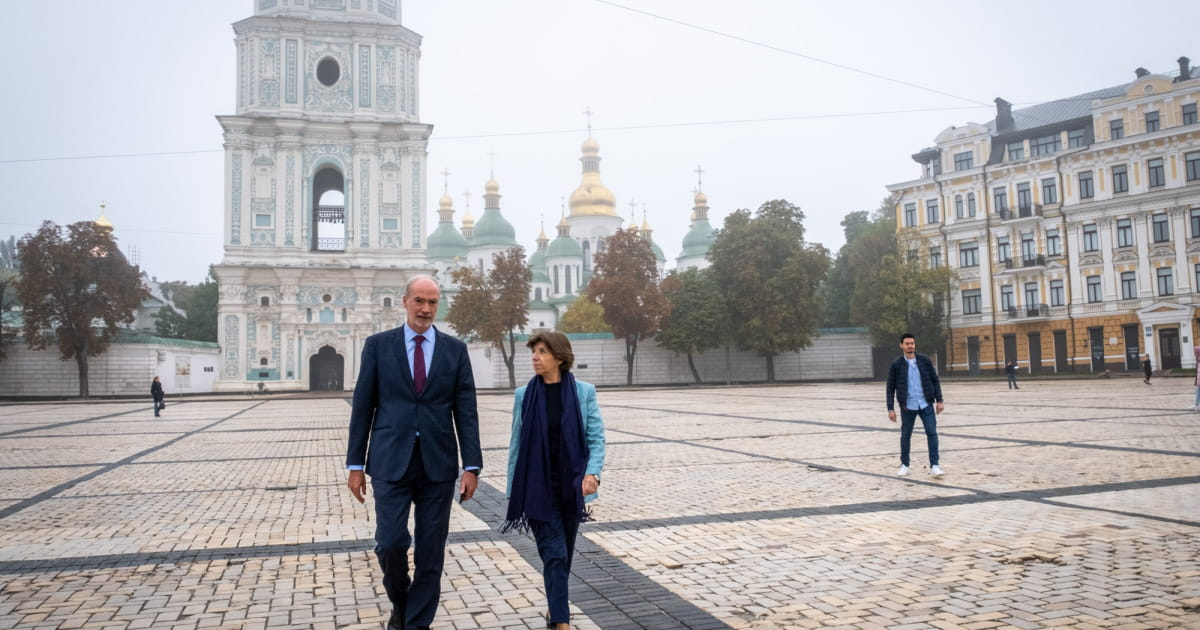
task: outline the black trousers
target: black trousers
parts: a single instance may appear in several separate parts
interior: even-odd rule
[[[376,532],[376,554],[383,572],[383,584],[395,610],[405,618],[407,626],[411,628],[431,625],[440,599],[440,587],[455,481],[433,482],[426,475],[420,452],[420,442],[418,438],[408,469],[399,481],[372,479],[377,523]],[[410,536],[408,528],[409,515],[414,505],[415,536]],[[413,549],[414,570],[410,579],[408,561],[408,550],[411,545]]]

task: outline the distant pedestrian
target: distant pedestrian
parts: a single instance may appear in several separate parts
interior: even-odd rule
[[[1148,385],[1152,384],[1150,381],[1152,374],[1152,368],[1149,356],[1144,354],[1144,358],[1142,364],[1144,375],[1144,383]]]
[[[1016,383],[1016,374],[1018,367],[1017,362],[1014,360],[1008,363],[1005,368],[1007,375],[1009,389],[1019,389]]]
[[[909,473],[911,437],[917,416],[921,418],[928,445],[930,472],[934,477],[940,477],[944,474],[939,464],[938,438],[936,431],[936,413],[941,413],[944,408],[940,380],[928,356],[915,352],[915,337],[910,332],[901,335],[900,344],[903,354],[894,361],[889,368],[886,392],[886,403],[889,421],[896,422],[895,401],[899,401],[901,412],[901,466],[897,475],[905,476]]]
[[[1197,371],[1194,383],[1196,388],[1195,397],[1195,403],[1193,407],[1193,411],[1200,411],[1200,346],[1196,346],[1194,349],[1194,354],[1197,364]]]
[[[154,376],[151,387],[151,393],[154,403],[154,413],[155,417],[160,417],[160,413],[161,409],[165,408],[165,395],[159,376]]]

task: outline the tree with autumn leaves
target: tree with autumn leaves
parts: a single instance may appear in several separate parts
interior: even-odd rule
[[[447,319],[458,334],[465,338],[489,343],[500,350],[508,371],[510,387],[516,388],[514,363],[516,335],[528,325],[528,303],[532,278],[532,273],[525,261],[524,249],[519,246],[493,254],[493,266],[486,274],[469,267],[460,267],[453,272],[452,279],[459,289],[451,304]]]
[[[78,367],[80,397],[88,397],[88,358],[104,353],[121,326],[131,324],[143,300],[149,295],[141,283],[139,267],[129,264],[117,247],[111,228],[84,221],[61,227],[47,220],[38,231],[22,238],[18,248],[22,273],[18,286],[18,297],[23,307],[24,337],[28,347],[37,350],[56,344],[63,360],[74,358]]]
[[[659,286],[657,262],[649,242],[639,234],[636,228],[618,231],[606,239],[605,247],[596,254],[593,275],[587,289],[587,296],[603,307],[604,320],[610,327],[614,336],[625,341],[625,359],[627,366],[627,384],[632,386],[634,364],[639,341],[654,336],[670,307]]]

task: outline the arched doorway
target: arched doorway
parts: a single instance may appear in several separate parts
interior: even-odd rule
[[[341,391],[343,387],[344,358],[335,351],[333,347],[326,345],[310,358],[309,372],[310,376],[310,391]]]

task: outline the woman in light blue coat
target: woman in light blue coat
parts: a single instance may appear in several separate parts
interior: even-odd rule
[[[543,332],[533,336],[526,344],[531,350],[535,375],[526,386],[515,391],[508,469],[508,512],[501,530],[532,531],[544,566],[543,573],[548,602],[548,626],[560,630],[569,630],[568,580],[579,524],[591,518],[586,504],[596,498],[605,454],[605,435],[593,385],[575,379],[570,371],[574,357],[568,337],[558,332]]]

